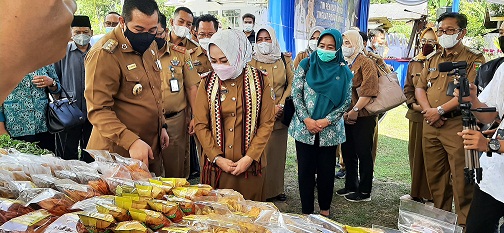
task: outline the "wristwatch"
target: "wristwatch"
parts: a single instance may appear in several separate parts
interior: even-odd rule
[[[445,114],[445,110],[441,107],[443,106],[438,106],[437,109],[438,114],[442,116],[443,115]]]
[[[359,112],[360,109],[358,107],[354,107],[353,110],[353,111],[358,112]]]
[[[498,139],[490,139],[488,145],[489,152],[496,153],[498,153],[500,149],[500,143]]]

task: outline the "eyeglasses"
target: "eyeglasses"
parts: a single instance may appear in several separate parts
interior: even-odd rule
[[[442,29],[438,29],[436,33],[439,37],[440,36],[444,34],[449,35],[453,35],[459,31],[463,30],[463,28],[460,28],[456,29],[448,29],[444,30]]]
[[[206,38],[210,38],[215,34],[213,33],[205,33],[207,34],[203,33],[198,33],[197,36],[199,39]]]
[[[156,34],[156,36],[160,36],[159,37],[163,35],[165,32],[165,30],[164,30],[160,32],[158,31]]]
[[[104,23],[106,27],[116,27],[118,24],[118,22],[113,22],[107,21]]]
[[[423,44],[428,44],[426,43],[431,44],[435,44],[436,42],[436,40],[430,39],[426,39],[424,38],[420,40],[420,43]]]

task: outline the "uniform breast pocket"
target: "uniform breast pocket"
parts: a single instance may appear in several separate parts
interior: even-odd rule
[[[122,84],[121,93],[128,97],[129,98],[141,98],[142,95],[144,91],[144,86],[142,85],[140,76],[133,74],[127,74],[125,77],[124,81]]]
[[[434,85],[435,85],[438,80],[439,74],[439,72],[437,71],[432,71],[434,72],[429,72],[427,76],[427,87],[428,89],[432,87]]]

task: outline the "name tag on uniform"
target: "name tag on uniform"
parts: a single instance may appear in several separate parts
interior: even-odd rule
[[[127,66],[127,68],[128,70],[132,70],[136,68],[136,64],[134,63]]]
[[[162,70],[162,66],[160,61],[158,58],[156,61],[156,64],[159,70]]]
[[[171,92],[173,93],[181,91],[180,90],[180,89],[178,81],[176,78],[171,78],[170,81]]]
[[[437,68],[435,67],[431,67],[433,68],[429,68],[429,72],[433,72],[437,70]]]

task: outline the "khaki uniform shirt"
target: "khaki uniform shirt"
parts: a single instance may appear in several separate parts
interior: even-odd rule
[[[198,74],[203,74],[208,72],[212,70],[211,64],[207,55],[205,51],[201,47],[196,48],[196,49],[191,55],[192,62],[194,67],[197,71]]]
[[[129,147],[139,138],[151,146],[156,157],[160,152],[160,133],[162,125],[165,121],[163,114],[160,72],[161,67],[155,62],[159,59],[157,45],[153,42],[143,55],[137,54],[125,37],[120,27],[116,27],[113,32],[105,35],[103,39],[96,43],[88,53],[85,61],[86,77],[85,97],[87,102],[88,115],[89,121],[94,125],[87,148],[92,149],[106,150],[117,153],[123,156],[129,157]],[[133,90],[140,87],[144,90],[134,94]]]
[[[284,104],[287,97],[291,95],[293,77],[294,77],[292,58],[285,56],[286,64],[285,66],[282,59],[278,60],[274,63],[269,64],[260,62],[254,59],[248,64],[262,71],[267,75],[264,78],[266,79],[273,85],[275,105]]]
[[[379,55],[375,53],[369,52],[367,52],[366,55],[369,58],[378,66],[380,74],[383,74],[384,71],[387,74],[392,72],[388,65],[385,62],[383,58]]]
[[[415,58],[410,61],[408,68],[406,79],[403,91],[407,99],[406,104],[409,106],[417,102],[415,95],[415,84],[421,76],[421,72],[423,69],[424,60],[416,60]],[[414,122],[423,122],[423,115],[419,112],[416,111],[411,108],[407,110],[406,118]]]
[[[222,115],[224,142],[223,146],[225,151],[221,151],[212,133],[212,122],[211,122],[208,97],[205,85],[204,84],[204,79],[199,87],[196,101],[197,107],[194,114],[196,123],[195,130],[203,148],[203,152],[211,162],[217,156],[225,154],[225,158],[229,159],[236,162],[244,156],[242,153],[242,143],[244,136],[243,126],[244,122],[243,115],[243,90],[244,86],[243,81],[244,76],[242,73],[238,78],[222,81],[222,87],[228,90],[227,94],[221,99],[222,103],[221,107]],[[270,136],[275,121],[274,108],[274,103],[271,97],[271,86],[265,78],[260,112],[257,131],[246,154],[256,161],[260,161],[265,147]],[[262,159],[262,165],[265,166],[266,161]]]
[[[452,53],[448,54],[444,49],[437,53],[430,59],[426,61],[420,77],[417,83],[415,83],[415,87],[426,90],[429,103],[431,107],[437,107],[451,100],[454,97],[446,95],[449,83],[454,81],[454,76],[447,76],[448,72],[439,72],[438,64],[445,62],[450,62],[467,61],[467,78],[472,83],[474,83],[478,67],[485,62],[484,56],[478,51],[470,49],[461,43],[454,47]]]
[[[187,49],[188,50],[194,50],[192,51],[188,51],[191,53],[195,51],[196,49],[196,48],[200,47],[199,44],[191,39],[185,38],[183,38],[180,43],[176,44],[176,46],[179,46]],[[171,41],[171,32],[170,32],[167,37],[167,41],[172,44],[174,44],[175,43]]]
[[[301,61],[305,58],[309,57],[309,54],[305,51],[301,51],[303,52],[299,52],[296,56],[295,60],[294,61],[294,67],[296,70],[298,66]]]
[[[199,76],[191,61],[189,52],[185,50],[175,50],[172,45],[169,43],[162,48],[160,60],[163,68],[161,72],[162,82],[162,90],[164,103],[163,104],[166,114],[176,113],[185,109],[188,105],[188,94],[186,89],[198,84],[200,80]]]
[[[349,110],[353,109],[359,98],[360,97],[377,97],[379,90],[378,71],[373,61],[362,54],[359,54],[356,58],[354,62],[351,66],[351,70],[354,75],[352,82],[352,91],[351,104]],[[358,117],[363,117],[372,115],[364,108],[358,112]]]

